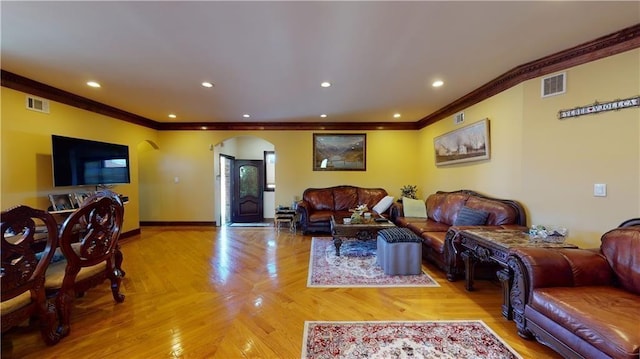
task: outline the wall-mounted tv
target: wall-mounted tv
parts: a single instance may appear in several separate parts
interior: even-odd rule
[[[52,157],[54,186],[80,186],[117,184],[130,183],[129,158],[129,151],[128,146],[76,138],[52,135]]]

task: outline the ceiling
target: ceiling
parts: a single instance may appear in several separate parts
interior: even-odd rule
[[[222,2],[218,1],[172,2],[167,1],[121,2],[45,2],[1,1],[1,69],[158,122],[228,122],[241,123],[264,122],[416,122],[515,67],[640,23],[640,2],[580,1],[488,2],[480,1],[364,2],[295,1],[273,2]],[[86,86],[88,80],[100,82],[100,89]],[[442,88],[431,87],[434,80],[444,80]],[[215,83],[213,88],[201,87],[203,80]],[[320,87],[322,81],[331,81],[332,87]]]

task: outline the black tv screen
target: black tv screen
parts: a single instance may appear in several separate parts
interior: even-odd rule
[[[129,160],[128,146],[82,139],[52,135],[52,154],[54,186],[79,186],[117,184],[130,183]]]

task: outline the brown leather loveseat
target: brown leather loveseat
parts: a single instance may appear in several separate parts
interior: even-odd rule
[[[540,342],[550,347],[567,358],[639,358],[640,338],[640,225],[611,230],[603,235],[600,249],[559,249],[523,248],[515,249],[507,260],[514,275],[511,297],[518,333],[525,338],[533,336]]]
[[[394,203],[390,210],[390,219],[398,226],[408,228],[422,238],[422,254],[423,258],[432,262],[446,272],[448,280],[454,281],[464,273],[464,265],[461,259],[457,233],[468,226],[456,225],[461,209],[484,213],[486,219],[483,223],[473,225],[494,226],[498,228],[512,229],[521,228],[526,231],[526,215],[522,206],[516,201],[489,197],[470,190],[459,190],[451,192],[439,191],[428,196],[425,202],[427,218],[405,217],[402,203]]]
[[[317,232],[330,233],[330,219],[332,215],[336,218],[351,217],[349,209],[353,209],[360,204],[366,204],[370,210],[382,199],[387,196],[387,191],[381,188],[363,188],[345,185],[326,188],[309,188],[304,191],[302,198],[297,204],[297,212],[299,216],[299,222],[302,229],[303,233]]]

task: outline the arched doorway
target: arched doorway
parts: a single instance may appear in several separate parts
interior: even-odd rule
[[[253,136],[238,136],[222,141],[214,146],[215,192],[216,204],[215,202],[216,222],[219,226],[225,226],[236,221],[258,221],[263,222],[272,220],[275,213],[275,183],[267,184],[267,178],[264,171],[275,171],[274,163],[270,167],[265,164],[268,160],[267,154],[275,154],[275,148],[273,144],[261,138]],[[253,199],[253,193],[243,193],[247,196],[243,200],[239,184],[245,180],[250,183],[256,179],[260,184],[257,194],[260,198],[260,208],[254,208],[257,204]],[[243,218],[243,214],[259,211],[261,218],[247,217]],[[244,174],[248,176],[244,179],[236,178],[234,182],[234,171],[238,177],[242,169],[246,170]],[[275,175],[271,173],[273,180]]]

